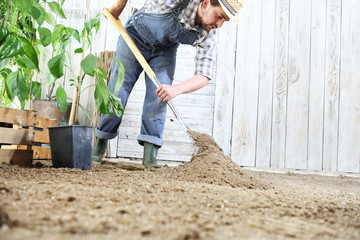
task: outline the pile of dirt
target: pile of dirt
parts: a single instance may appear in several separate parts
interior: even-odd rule
[[[181,180],[193,182],[193,181],[224,186],[225,185],[235,188],[262,189],[267,189],[270,185],[267,183],[263,182],[250,173],[244,171],[235,163],[229,157],[225,155],[223,151],[211,136],[205,133],[201,133],[194,131],[188,131],[189,136],[193,139],[195,144],[198,148],[198,151],[193,156],[190,162],[184,165],[179,166],[174,169],[175,176]]]

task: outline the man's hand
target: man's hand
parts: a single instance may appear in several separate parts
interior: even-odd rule
[[[177,85],[173,85],[173,86],[165,84],[161,84],[156,90],[157,95],[164,101],[166,102],[180,94],[179,89],[178,91]]]
[[[156,90],[157,95],[165,102],[170,100],[170,99],[174,98],[180,94],[189,93],[197,90],[207,85],[210,79],[202,75],[198,74],[183,82],[179,83],[173,85],[161,84]]]

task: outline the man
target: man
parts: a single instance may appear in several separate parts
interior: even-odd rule
[[[144,146],[143,164],[146,169],[159,167],[156,159],[158,150],[163,144],[162,136],[164,128],[166,113],[166,102],[178,95],[195,91],[205,86],[213,76],[216,57],[216,29],[221,27],[225,21],[232,20],[238,22],[237,12],[242,8],[245,0],[146,0],[144,6],[133,14],[125,24],[125,28],[156,75],[161,84],[157,89],[149,78],[145,76],[146,92],[143,109],[141,131],[137,141]],[[125,77],[123,85],[118,94],[125,109],[125,107],[130,93],[141,72],[142,68],[120,35],[114,57],[122,62],[125,70]],[[187,44],[195,46],[197,50],[195,60],[196,64],[195,75],[186,81],[172,85],[175,68],[176,52],[179,44]],[[96,131],[97,140],[92,153],[92,160],[95,164],[100,162],[106,148],[107,140],[117,137],[117,131],[122,119],[114,115],[102,115]],[[128,0],[117,0],[109,10],[114,17],[118,19]],[[114,61],[109,87],[110,91],[114,91],[115,83],[118,73],[118,64]]]

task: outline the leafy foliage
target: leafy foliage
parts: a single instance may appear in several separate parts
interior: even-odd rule
[[[39,54],[44,51],[44,47],[51,45],[55,54],[47,63],[48,69],[51,77],[49,81],[51,90],[48,96],[49,99],[53,97],[52,93],[55,89],[56,81],[64,75],[66,67],[73,76],[71,80],[76,82],[72,85],[82,84],[86,75],[96,77],[98,82],[95,89],[94,98],[100,112],[110,114],[111,112],[118,116],[123,115],[123,108],[120,100],[108,90],[106,83],[106,75],[103,69],[96,66],[97,60],[95,56],[90,53],[82,60],[81,65],[83,72],[80,76],[75,75],[71,67],[71,61],[74,55],[83,53],[89,49],[91,53],[92,40],[94,35],[100,28],[100,22],[99,15],[86,21],[82,31],[56,23],[54,15],[66,19],[62,6],[65,0],[56,1],[38,0],[0,0],[0,51],[0,64],[1,96],[0,105],[4,105],[14,101],[16,97],[20,102],[23,109],[26,102],[33,96],[39,100],[41,97],[41,91],[42,87],[41,83],[32,80],[33,71],[39,72]],[[55,96],[62,111],[65,111],[67,106],[67,96],[65,90],[60,86],[57,87]],[[120,66],[118,81],[116,85],[117,92],[122,84],[124,76],[124,69],[121,63],[117,62]],[[81,46],[71,50],[72,39]],[[53,27],[52,31],[42,25],[46,22]],[[46,7],[52,11],[45,12]],[[69,67],[65,62],[69,61]]]

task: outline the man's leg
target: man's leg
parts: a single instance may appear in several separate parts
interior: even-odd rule
[[[120,98],[124,109],[125,109],[127,102],[129,96],[139,76],[142,71],[142,68],[121,36],[119,38],[114,58],[118,59],[123,65],[125,70],[125,76],[123,84],[116,96]],[[97,140],[93,148],[92,155],[92,161],[95,163],[100,163],[103,156],[105,152],[108,140],[114,138],[119,134],[117,132],[122,119],[122,117],[118,117],[113,114],[109,115],[105,114],[101,114],[100,121],[95,133],[97,137]],[[110,91],[114,93],[115,86],[118,75],[119,70],[119,66],[117,62],[113,61],[110,80],[108,86]]]
[[[157,163],[157,156],[158,150],[163,144],[162,136],[164,129],[166,118],[166,113],[167,103],[161,100],[156,94],[156,88],[153,82],[146,76],[145,80],[146,86],[146,93],[143,107],[141,131],[137,141],[144,146],[143,163],[146,168],[155,168],[159,167]],[[156,55],[149,63],[150,66],[156,74],[160,84],[172,84],[175,68],[177,45],[176,44],[165,49],[159,50]]]

